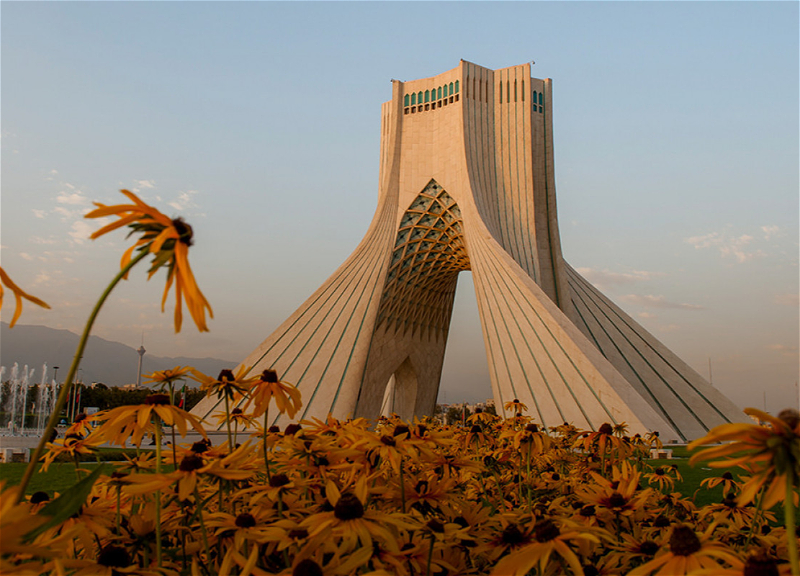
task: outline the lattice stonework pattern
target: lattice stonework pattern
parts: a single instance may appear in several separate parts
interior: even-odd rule
[[[460,210],[451,196],[432,179],[406,211],[400,223],[389,267],[387,282],[378,315],[378,327],[385,323],[399,331],[427,331],[430,336],[444,336],[450,319],[453,294],[455,290],[458,272],[470,269],[469,262],[463,237],[463,226]]]

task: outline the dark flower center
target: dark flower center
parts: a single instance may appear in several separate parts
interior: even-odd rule
[[[579,513],[581,516],[586,517],[590,517],[595,516],[595,506],[591,505],[587,505],[582,507]]]
[[[242,513],[237,516],[235,520],[235,526],[242,528],[250,528],[256,526],[256,520],[251,514],[247,513]]]
[[[276,425],[273,425],[268,428],[268,432],[271,433],[280,433],[280,427]]]
[[[130,566],[131,562],[130,556],[124,547],[112,545],[106,545],[100,552],[97,558],[98,563],[104,566],[115,568],[124,568]]]
[[[674,555],[681,556],[689,556],[700,550],[702,545],[696,534],[692,528],[686,525],[679,525],[674,528],[669,540],[670,550]]]
[[[501,537],[502,543],[510,545],[517,545],[522,543],[525,539],[524,535],[516,524],[509,524],[503,531]]]
[[[277,488],[287,485],[290,481],[286,474],[275,474],[270,477],[269,483],[270,487]]]
[[[660,467],[657,467],[654,473],[659,476],[661,476],[665,475],[665,471]]]
[[[609,507],[613,508],[622,507],[626,505],[627,501],[625,497],[618,492],[613,492],[610,496],[608,501]]]
[[[453,523],[455,523],[464,528],[468,527],[469,525],[468,521],[462,516],[459,516],[454,519],[453,518]]]
[[[30,504],[37,504],[43,502],[49,501],[50,499],[49,495],[43,491],[38,491],[31,495],[30,500]]]
[[[416,431],[417,435],[421,437],[424,436],[427,431],[427,426],[423,424],[419,424],[417,427]]]
[[[286,435],[294,435],[298,432],[302,430],[301,426],[298,424],[290,424],[286,426],[284,433]]]
[[[240,415],[243,413],[241,409],[239,408],[234,408],[231,412],[232,415]]]
[[[444,525],[439,521],[435,519],[431,519],[431,520],[427,522],[426,526],[434,532],[440,533],[444,533]]]
[[[539,429],[537,424],[531,423],[526,426],[525,430],[528,432],[532,433],[536,433],[540,430]]]
[[[293,539],[303,539],[308,537],[308,532],[304,529],[293,529],[289,531],[288,536]]]
[[[728,493],[723,499],[722,504],[730,508],[736,508],[737,506],[736,498],[732,493]]]
[[[404,425],[397,425],[394,430],[393,432],[393,436],[396,437],[402,434],[406,434],[407,436],[410,432],[408,426]]]
[[[209,442],[205,440],[201,440],[192,444],[191,451],[195,453],[202,453],[208,450],[210,446],[209,447]]]
[[[760,553],[749,557],[746,561],[743,573],[746,576],[779,576],[779,572],[777,564],[774,559],[762,552]]]
[[[180,241],[184,244],[188,246],[192,246],[193,242],[193,231],[191,226],[179,217],[172,220],[172,224],[179,236]]]
[[[217,380],[221,382],[225,381],[232,382],[235,380],[234,374],[233,374],[232,370],[228,369],[224,369],[220,372]]]
[[[613,432],[613,428],[609,423],[605,423],[600,426],[598,432],[601,434],[607,435],[611,435]]]
[[[646,540],[640,544],[639,548],[639,552],[644,555],[653,556],[659,549],[659,545],[655,542],[650,540]]]
[[[276,371],[271,369],[267,369],[262,372],[260,379],[264,382],[269,383],[278,383],[278,376]]]
[[[654,522],[654,526],[659,528],[663,528],[667,527],[671,525],[671,521],[665,515],[660,515],[655,518]]]
[[[180,464],[179,469],[184,472],[190,472],[199,469],[203,467],[204,463],[202,458],[196,455],[189,455],[184,457]]]
[[[728,480],[733,480],[733,477],[731,473],[732,472],[726,471],[722,476],[723,479]]]
[[[418,481],[414,488],[414,490],[417,494],[421,494],[427,492],[429,486],[428,481],[424,480],[419,480],[421,481]]]
[[[800,414],[797,410],[789,408],[781,411],[778,415],[778,419],[785,423],[792,431],[796,430],[800,422]]]
[[[473,425],[470,429],[470,433],[477,434],[481,433],[482,431],[481,427],[478,425]]]
[[[553,481],[559,481],[561,477],[560,476],[558,473],[553,473],[551,478],[552,478]]]
[[[81,413],[76,416],[75,415],[74,423],[77,423],[82,421],[87,418],[87,415],[85,413]]]
[[[296,565],[292,572],[292,576],[324,576],[321,568],[315,561],[308,559],[304,559]]]
[[[549,519],[545,519],[536,523],[534,530],[534,537],[538,542],[542,543],[551,541],[559,536],[561,532],[555,523]]]
[[[330,464],[329,460],[324,456],[320,456],[315,459],[315,465],[319,467],[324,466],[329,466]]]
[[[347,491],[346,493],[342,494],[334,508],[334,514],[336,518],[343,521],[357,519],[363,517],[364,513],[364,507],[360,500],[353,494]]]
[[[168,394],[150,394],[145,399],[145,405],[170,405],[170,400]]]
[[[387,435],[383,435],[380,439],[381,443],[388,446],[395,446],[396,442],[393,437]]]

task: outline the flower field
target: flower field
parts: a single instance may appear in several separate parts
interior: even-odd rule
[[[658,437],[627,437],[623,426],[605,426],[596,432],[583,432],[567,424],[545,432],[525,416],[521,404],[518,418],[504,420],[484,412],[473,415],[465,426],[445,426],[426,420],[409,423],[395,419],[310,422],[265,430],[258,424],[266,413],[223,413],[223,423],[247,419],[252,428],[234,433],[242,444],[231,450],[227,442],[213,447],[205,440],[131,458],[112,473],[86,472],[76,486],[50,502],[42,492],[19,502],[16,487],[3,490],[0,517],[3,574],[465,574],[790,574],[786,528],[774,526],[774,516],[761,503],[742,502],[743,490],[758,474],[724,475],[704,484],[723,484],[724,501],[701,507],[672,489],[678,473],[670,466],[651,467],[645,459]],[[170,402],[170,394],[153,394],[146,403],[95,416],[102,424],[90,433],[85,419],[74,425],[67,438],[52,444],[46,458],[89,451],[103,442],[119,443],[170,427],[202,426]],[[253,384],[252,392],[266,397],[271,374]],[[786,430],[773,423],[767,426],[745,425],[750,435],[757,428],[778,433]],[[228,382],[224,375],[208,393],[218,393]],[[288,393],[281,399],[294,408]]]
[[[166,267],[165,300],[174,287],[176,332],[181,328],[183,302],[199,330],[206,331],[211,308],[196,284],[187,259],[193,229],[180,219],[170,219],[124,190],[131,204],[98,207],[86,217],[119,217],[93,234],[93,238],[124,226],[140,237],[123,255],[121,268],[94,308],[42,439],[18,485],[0,484],[0,574],[94,576],[148,575],[239,576],[278,574],[296,576],[615,575],[800,576],[795,515],[800,484],[800,413],[786,409],[777,418],[754,409],[746,410],[758,423],[721,425],[690,445],[691,461],[731,470],[703,481],[699,490],[722,488],[722,502],[702,505],[674,488],[681,475],[675,466],[649,464],[649,449],[660,446],[657,433],[629,436],[625,424],[604,424],[595,431],[580,430],[568,423],[546,430],[526,415],[527,406],[515,400],[503,407],[516,417],[505,419],[479,411],[463,425],[445,426],[428,419],[407,422],[396,418],[305,421],[280,428],[269,425],[270,411],[294,417],[303,403],[300,392],[272,371],[224,370],[215,378],[183,366],[149,375],[154,390],[141,405],[123,406],[77,419],[62,438],[46,443],[65,404],[93,322],[109,293],[141,259],[152,255],[150,275]],[[176,406],[176,381],[192,378],[224,407],[209,424]],[[64,459],[74,462],[75,482],[59,494],[27,490],[41,460],[43,471]],[[86,467],[81,461],[104,446],[138,446],[153,437],[156,450],[139,452],[121,464]],[[17,320],[24,300],[47,306],[18,287],[1,269],[0,281],[15,294]],[[212,446],[205,428],[225,429],[225,440]],[[778,524],[771,508],[783,505],[784,525]],[[178,443],[191,429],[198,441]]]

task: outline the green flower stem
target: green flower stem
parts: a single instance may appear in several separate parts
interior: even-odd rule
[[[157,565],[160,569],[162,561],[161,523],[161,493],[159,489],[155,492],[156,516],[156,555]],[[161,474],[161,422],[160,417],[155,415],[155,431],[156,453],[156,474]]]
[[[228,453],[231,453],[234,449],[232,439],[231,429],[230,424],[230,415],[229,400],[227,392],[224,392],[226,416],[226,423],[228,442]]]
[[[264,415],[263,438],[263,448],[265,465],[268,484],[271,478],[270,467],[270,463],[268,453],[267,439],[268,433],[268,420],[269,406],[267,406]]]
[[[22,501],[36,466],[53,431],[67,402],[74,378],[76,374],[92,328],[95,320],[100,310],[113,289],[127,274],[136,264],[148,255],[149,251],[143,250],[126,265],[114,278],[103,293],[89,316],[67,376],[61,389],[47,425],[26,469],[20,484],[19,495],[19,500]]]
[[[798,550],[796,530],[796,525],[794,501],[795,490],[794,487],[794,471],[790,469],[786,475],[786,496],[784,501],[785,517],[785,524],[787,535],[787,541],[789,554],[789,558],[793,576],[800,576],[800,561],[798,557]]]

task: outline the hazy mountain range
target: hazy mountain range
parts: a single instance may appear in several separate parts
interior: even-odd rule
[[[64,378],[74,356],[80,336],[70,331],[54,329],[42,326],[17,325],[11,330],[6,322],[0,322],[0,365],[6,366],[6,379],[14,363],[18,363],[20,372],[25,365],[35,370],[32,382],[37,383],[41,381],[43,363],[48,363],[48,380],[53,377],[55,365],[59,367],[59,379]],[[80,378],[84,383],[101,382],[109,386],[119,386],[136,382],[139,356],[136,349],[121,343],[109,341],[95,336],[90,336],[81,364]],[[175,367],[189,365],[207,374],[216,376],[223,368],[234,368],[239,362],[212,358],[160,357],[145,353],[142,366],[142,374]]]

